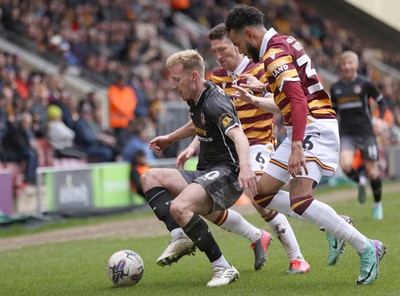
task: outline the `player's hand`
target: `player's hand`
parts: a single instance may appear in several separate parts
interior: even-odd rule
[[[173,143],[169,140],[167,135],[163,135],[165,136],[159,136],[149,141],[149,148],[155,152],[157,154],[158,154],[162,151],[168,147]]]
[[[303,168],[306,175],[308,175],[308,169],[307,169],[305,157],[301,141],[294,141],[292,144],[290,157],[289,158],[288,167],[288,171],[291,175],[293,177],[297,176],[302,175],[302,168]]]
[[[190,147],[188,147],[178,155],[176,162],[176,168],[178,169],[180,166],[183,170],[185,164],[188,159],[192,157],[195,153],[195,149],[189,146]]]
[[[244,88],[247,88],[253,91],[254,92],[263,92],[264,88],[264,84],[255,77],[254,75],[250,74],[241,74],[240,77],[242,80],[243,78],[247,79],[247,82],[245,83],[241,83],[240,86]]]
[[[230,97],[237,99],[253,104],[253,98],[251,93],[246,89],[240,86],[232,85],[232,89],[233,88],[237,90],[237,92],[230,94]]]
[[[257,179],[255,174],[251,171],[250,166],[247,168],[242,168],[241,166],[240,172],[238,177],[239,185],[243,188],[245,193],[248,197],[253,198],[258,192]]]

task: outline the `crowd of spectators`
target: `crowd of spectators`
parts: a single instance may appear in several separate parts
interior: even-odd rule
[[[62,73],[58,75],[47,75],[42,73],[26,71],[17,56],[8,53],[0,52],[0,167],[8,163],[16,163],[20,165],[24,183],[35,184],[36,180],[36,167],[41,166],[52,166],[54,159],[65,158],[71,158],[86,162],[107,162],[120,160],[132,161],[135,155],[127,154],[129,159],[124,158],[123,150],[126,145],[134,146],[136,141],[142,143],[144,139],[138,139],[137,130],[128,129],[139,119],[143,120],[142,129],[147,121],[147,117],[130,118],[123,138],[118,138],[111,130],[103,130],[100,105],[95,92],[90,92],[83,98],[75,97],[65,84],[65,80]],[[133,93],[134,88],[127,84]]]
[[[135,75],[139,81],[139,86],[147,91],[149,101],[164,100],[176,100],[177,96],[169,93],[164,66],[165,54],[162,43],[166,41],[180,48],[195,48],[205,56],[210,72],[216,65],[209,49],[206,34],[202,34],[188,26],[178,25],[175,15],[178,11],[189,16],[200,25],[209,28],[223,21],[226,14],[236,3],[243,2],[257,6],[260,10],[266,12],[266,26],[276,28],[278,32],[295,36],[306,44],[310,55],[316,64],[333,73],[337,73],[337,57],[342,51],[350,48],[361,56],[364,48],[374,46],[367,41],[360,39],[355,32],[343,29],[338,22],[322,17],[314,7],[305,5],[300,1],[273,1],[195,0],[171,1],[141,0],[137,1],[119,0],[77,0],[53,1],[1,0],[0,7],[2,12],[1,23],[6,29],[31,39],[36,45],[36,49],[41,52],[53,52],[63,57],[66,64],[78,66],[90,71],[94,77],[103,77],[102,81],[106,83],[115,81],[119,75]],[[382,52],[383,61],[392,63],[394,67],[400,66],[398,53]],[[400,92],[398,84],[391,82],[396,91],[393,101],[398,103]],[[364,71],[369,71],[364,63]]]
[[[201,33],[190,26],[181,25],[175,16],[180,13],[189,16],[199,26],[209,28],[224,21],[225,14],[236,4],[243,2],[256,6],[266,13],[266,26],[276,28],[278,32],[295,36],[307,45],[308,53],[317,65],[332,73],[337,73],[337,55],[348,48],[362,55],[363,49],[373,45],[359,39],[355,33],[344,29],[334,20],[323,18],[313,7],[307,6],[299,0],[285,1],[265,0],[261,1],[205,0],[139,0],[135,1],[121,0],[39,0],[35,1],[21,0],[0,0],[0,24],[7,31],[32,41],[38,54],[57,55],[63,63],[59,66],[75,66],[107,87],[110,103],[110,113],[125,113],[122,123],[110,122],[112,132],[104,132],[92,124],[99,115],[96,94],[92,93],[82,100],[75,98],[65,85],[63,74],[50,76],[28,71],[18,65],[18,57],[11,54],[0,53],[0,139],[4,139],[6,131],[10,125],[19,123],[21,115],[27,112],[32,113],[32,132],[37,137],[45,137],[47,126],[47,104],[55,104],[61,111],[62,122],[69,128],[76,131],[72,149],[79,149],[91,159],[106,161],[115,159],[121,154],[123,158],[127,135],[132,132],[138,140],[143,138],[131,124],[146,119],[146,131],[153,135],[158,113],[165,101],[178,101],[179,97],[170,88],[164,65],[167,53],[164,44],[182,48],[196,48],[205,58],[209,74],[217,65],[210,51],[206,33]],[[395,113],[400,111],[400,82],[377,74],[366,63],[362,63],[363,74],[369,74],[381,87],[391,102]],[[399,55],[383,52],[382,60],[399,68]],[[129,104],[121,107],[113,104],[113,94],[123,94]],[[91,141],[102,148],[102,152],[89,148]],[[77,132],[76,125],[81,126]]]

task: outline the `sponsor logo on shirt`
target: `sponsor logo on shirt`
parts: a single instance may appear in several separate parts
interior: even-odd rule
[[[361,86],[357,84],[353,87],[355,88],[353,89],[355,94],[360,94],[362,90]]]
[[[207,135],[207,131],[199,128],[197,127],[195,127],[195,131],[197,135],[198,134],[200,136],[205,136]]]
[[[221,122],[223,126],[226,127],[231,123],[232,119],[232,117],[228,114],[223,114],[222,116],[221,114],[220,120],[220,124]]]
[[[285,72],[289,69],[288,65],[284,64],[286,65],[282,65],[277,68],[270,73],[276,78],[284,72]]]
[[[204,142],[213,142],[213,138],[211,137],[204,137],[198,136],[199,141]]]

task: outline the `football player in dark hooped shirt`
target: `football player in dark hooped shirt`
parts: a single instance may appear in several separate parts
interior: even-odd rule
[[[381,197],[382,193],[382,182],[378,163],[379,157],[379,153],[377,141],[373,130],[372,113],[369,103],[369,99],[372,98],[379,104],[380,116],[382,119],[386,110],[386,104],[383,96],[374,84],[368,78],[357,73],[359,62],[357,54],[352,51],[345,51],[340,55],[339,62],[341,77],[339,81],[332,85],[331,90],[331,95],[332,105],[338,115],[339,120],[340,142],[340,166],[347,176],[358,184],[359,189],[358,196],[360,203],[365,203],[366,199],[366,194],[364,185],[360,181],[359,174],[352,166],[354,157],[357,149],[360,150],[364,162],[366,174],[370,182],[374,198],[373,215],[373,220],[379,220],[383,219],[383,213]]]
[[[169,245],[157,263],[162,266],[171,264],[187,253],[187,244],[191,241],[195,244],[190,251],[196,247],[207,255],[215,274],[207,286],[211,287],[227,285],[239,277],[239,273],[223,256],[206,223],[200,216],[228,208],[234,204],[244,191],[250,196],[257,194],[257,185],[256,178],[250,167],[248,141],[242,129],[234,107],[231,101],[219,87],[212,83],[206,81],[204,76],[205,68],[203,59],[196,50],[185,50],[172,55],[167,59],[166,66],[170,72],[172,88],[179,92],[182,99],[188,103],[192,120],[180,129],[165,136],[156,137],[149,144],[150,148],[158,152],[170,143],[178,141],[186,137],[197,135],[200,142],[199,162],[196,171],[189,171],[167,168],[152,168],[141,177],[141,184],[149,204],[158,218],[164,222],[172,237]],[[178,250],[185,249],[184,253]],[[188,243],[186,236],[190,238]]]

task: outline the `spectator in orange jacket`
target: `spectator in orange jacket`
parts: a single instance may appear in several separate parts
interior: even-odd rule
[[[112,127],[118,140],[124,137],[127,128],[130,120],[132,120],[135,116],[135,110],[137,105],[137,101],[136,94],[134,90],[131,86],[127,85],[124,77],[121,74],[117,79],[115,83],[108,87],[109,111],[109,121],[110,127]]]

